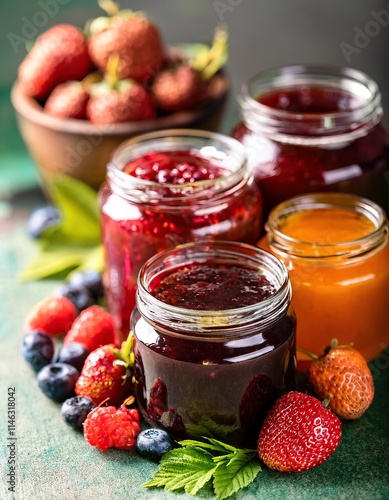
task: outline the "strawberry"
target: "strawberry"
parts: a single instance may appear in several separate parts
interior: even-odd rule
[[[329,458],[334,452],[340,443],[341,439],[341,423],[337,416],[328,409],[323,406],[319,400],[312,396],[298,392],[293,391],[283,395],[278,399],[266,418],[258,439],[258,453],[261,460],[271,469],[288,472],[299,472],[307,470],[319,465]]]
[[[323,355],[312,360],[308,372],[308,379],[318,397],[322,399],[329,398],[329,406],[340,418],[347,419],[354,419],[358,418],[366,411],[373,401],[374,395],[374,384],[372,374],[365,359],[357,350],[350,346],[338,346],[337,340],[333,340],[330,347],[326,349]]]
[[[82,311],[81,313],[73,323],[64,340],[64,345],[75,342],[81,343],[86,346],[89,352],[91,352],[103,345],[114,343],[115,339],[114,320],[111,314],[107,312],[102,308],[96,305],[93,305]]]
[[[82,83],[75,81],[70,81],[57,85],[46,100],[44,107],[45,112],[53,116],[63,118],[86,119],[86,109],[89,96]]]
[[[191,61],[185,60],[185,57],[168,62],[167,67],[157,74],[152,86],[152,94],[157,107],[162,110],[171,112],[190,108],[198,104],[205,96],[207,88],[207,83],[226,61],[227,45],[227,34],[224,29],[218,28],[215,33],[213,44],[210,48],[204,47],[204,49],[199,51]]]
[[[91,67],[87,41],[83,34],[76,26],[64,24],[54,26],[38,37],[34,46],[21,63],[18,70],[18,78],[21,89],[25,94],[38,99],[45,99],[56,86],[68,80],[81,80],[87,75]]]
[[[92,446],[96,446],[99,450],[104,451],[109,448],[117,448],[127,450],[133,449],[136,445],[136,439],[140,431],[140,415],[137,409],[127,409],[126,405],[122,404],[117,410],[114,406],[102,407],[96,408],[89,413],[84,423],[84,436],[87,442]]]
[[[158,28],[141,13],[135,13],[129,10],[120,10],[118,5],[110,0],[99,1],[100,6],[108,13],[110,17],[100,17],[89,23],[88,30],[90,34],[89,43],[89,53],[94,63],[103,73],[106,69],[110,57],[115,54],[119,56],[118,76],[120,79],[129,78],[144,82],[151,76],[155,74],[162,63],[164,55],[164,48]]]
[[[171,69],[166,69],[158,73],[152,87],[152,93],[157,107],[162,110],[167,111],[176,111],[190,108],[197,104],[204,95],[206,87],[204,82],[201,77],[200,73],[189,65],[185,64]]]
[[[76,384],[75,391],[76,395],[89,397],[96,405],[100,405],[108,400],[111,405],[120,405],[132,390],[129,369],[134,364],[133,345],[133,337],[131,333],[128,338],[122,345],[120,351],[112,344],[102,346],[90,353],[86,359],[79,378]]]
[[[77,315],[77,310],[73,303],[66,297],[53,297],[49,296],[40,301],[30,312],[25,321],[25,328],[27,331],[32,330],[40,330],[48,334],[62,334],[67,333],[71,326]]]
[[[152,119],[155,115],[155,111],[151,96],[147,90],[142,85],[135,81],[130,79],[122,80],[117,80],[117,68],[120,60],[115,56],[110,59],[104,81],[92,85],[90,91],[90,97],[87,107],[87,116],[92,123],[97,124],[107,124]]]

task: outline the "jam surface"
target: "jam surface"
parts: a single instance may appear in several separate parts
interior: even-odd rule
[[[345,111],[350,111],[356,108],[360,102],[353,95],[343,92],[323,88],[307,87],[302,86],[296,89],[279,89],[275,91],[264,94],[257,99],[259,103],[274,109],[279,110],[297,113],[317,114],[322,113],[331,113]]]
[[[303,210],[291,214],[283,220],[279,227],[282,233],[297,240],[304,241],[309,243],[327,245],[354,241],[365,237],[373,232],[375,228],[374,223],[366,216],[362,213],[346,209],[332,207],[312,210]]]
[[[145,180],[159,183],[182,184],[214,179],[228,173],[218,162],[215,158],[209,159],[196,150],[180,150],[176,151],[157,152],[152,151],[134,160],[126,165],[124,172],[135,177]]]
[[[245,268],[232,265],[214,264],[192,264],[156,280],[151,284],[152,294],[158,299],[165,303],[179,307],[197,310],[223,310],[252,305],[262,301],[271,296],[276,288],[269,282],[267,278],[253,269]]]

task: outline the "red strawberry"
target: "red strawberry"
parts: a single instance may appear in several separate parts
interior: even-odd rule
[[[111,405],[119,405],[132,391],[129,369],[133,364],[134,358],[132,350],[133,346],[133,338],[131,333],[128,339],[122,344],[122,348],[119,350],[112,344],[102,346],[91,353],[86,359],[80,376],[76,384],[75,391],[76,395],[89,397],[97,406],[108,400]]]
[[[150,119],[155,116],[155,111],[151,96],[145,88],[140,84],[133,80],[117,80],[117,74],[118,58],[114,57],[109,62],[105,81],[92,85],[90,92],[91,95],[87,107],[87,115],[90,121],[95,124],[107,124]]]
[[[114,406],[102,407],[96,408],[89,413],[84,423],[84,434],[85,438],[90,445],[95,446],[102,451],[112,447],[126,450],[130,450],[134,448],[136,444],[136,439],[140,431],[140,416],[137,409],[128,409],[124,403],[117,410]]]
[[[119,79],[132,78],[142,82],[154,75],[162,63],[164,55],[163,45],[158,28],[141,13],[135,13],[129,10],[120,11],[118,5],[111,1],[104,0],[101,5],[111,17],[101,17],[92,21],[88,27],[90,33],[89,44],[89,52],[94,63],[101,71],[105,71],[110,57],[115,54],[119,56],[120,61],[118,69]]]
[[[205,96],[207,88],[207,81],[222,67],[226,60],[227,54],[227,34],[224,29],[218,28],[215,33],[213,44],[210,48],[205,47],[197,53],[193,60],[186,62],[184,57],[179,61],[168,62],[167,67],[156,75],[152,88],[153,97],[157,107],[162,110],[167,111],[176,111],[190,108],[198,104]]]
[[[358,418],[366,411],[373,401],[375,391],[373,377],[365,359],[357,350],[350,346],[338,346],[338,342],[334,339],[331,343],[330,347],[326,349],[324,355],[312,360],[308,372],[308,382],[311,383],[316,394],[322,399],[329,398],[329,407],[340,417],[346,419],[354,419]]]
[[[57,86],[50,94],[44,106],[45,112],[53,116],[63,118],[86,119],[86,109],[89,98],[89,94],[85,89],[81,82],[73,81],[68,81]]]
[[[341,439],[341,423],[337,416],[323,406],[319,400],[309,395],[293,391],[280,397],[270,411],[261,430],[258,441],[258,451],[260,459],[270,468],[280,471],[293,472],[299,472],[307,470],[319,465],[329,458],[334,452],[340,443]]]
[[[176,111],[190,108],[197,104],[204,94],[206,88],[205,83],[202,79],[200,73],[188,65],[181,65],[175,68],[166,69],[158,73],[152,87],[152,93],[157,107],[166,111]]]
[[[81,80],[87,75],[91,67],[91,63],[89,55],[87,42],[82,32],[74,26],[65,24],[61,24],[49,29],[38,38],[34,46],[24,59],[19,67],[18,74],[18,78],[22,91],[29,96],[41,99],[45,99],[57,85],[68,80]]]
[[[26,319],[25,324],[26,330],[41,330],[49,334],[62,334],[67,333],[77,315],[77,310],[73,303],[66,297],[52,297],[50,296],[45,298],[37,304],[33,308]]]
[[[90,352],[91,352],[101,346],[114,343],[115,339],[114,320],[111,314],[107,312],[102,308],[96,305],[89,307],[81,312],[81,313],[73,323],[64,340],[64,345],[75,342],[84,344]]]

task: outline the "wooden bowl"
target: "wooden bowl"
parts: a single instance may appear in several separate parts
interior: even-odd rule
[[[139,134],[158,130],[174,128],[194,128],[212,131],[217,131],[219,126],[223,110],[229,90],[229,80],[223,73],[217,73],[209,83],[208,94],[204,104],[191,110],[177,112],[172,114],[145,121],[121,123],[110,125],[94,125],[86,120],[64,119],[54,117],[45,113],[41,105],[34,99],[22,93],[17,81],[13,86],[11,92],[11,101],[16,113],[20,133],[37,168],[44,186],[46,178],[55,175],[62,174],[71,176],[97,189],[105,179],[106,166],[112,151],[124,140]]]

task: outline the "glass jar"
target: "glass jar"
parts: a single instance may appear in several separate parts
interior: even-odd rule
[[[294,65],[261,72],[243,85],[239,100],[241,109],[242,121],[231,134],[245,145],[250,165],[254,171],[255,179],[263,194],[265,219],[273,207],[289,198],[311,192],[335,191],[346,192],[371,199],[389,212],[389,195],[388,182],[385,175],[389,167],[389,136],[381,124],[382,113],[381,96],[376,83],[363,73],[349,68],[314,65]]]
[[[105,252],[105,268],[103,276],[108,308],[115,318],[119,342],[128,336],[130,315],[135,305],[135,294],[139,270],[147,259],[159,252],[183,243],[206,238],[239,241],[254,244],[260,235],[262,223],[262,202],[260,193],[253,180],[252,173],[248,170],[242,145],[233,139],[219,134],[193,130],[169,130],[136,137],[125,142],[115,151],[108,166],[107,180],[100,193],[103,244]],[[203,172],[204,164],[209,178],[186,182],[185,174],[189,172],[194,179],[199,171]],[[126,173],[125,169],[132,164],[138,165],[135,171],[147,178],[141,178]],[[150,179],[158,162],[164,163],[154,179]],[[212,179],[212,167],[216,173]],[[169,175],[174,170],[175,176]]]
[[[271,406],[280,394],[295,387],[295,317],[290,305],[290,286],[287,272],[283,264],[269,253],[250,245],[231,242],[214,241],[192,243],[180,246],[151,258],[140,271],[137,294],[137,306],[132,317],[131,328],[135,336],[135,365],[137,400],[144,416],[151,425],[164,427],[178,439],[188,436],[212,436],[237,445],[254,446],[263,420]]]
[[[293,290],[292,304],[298,320],[297,333],[297,347],[320,355],[333,338],[337,338],[340,344],[353,344],[368,359],[372,359],[389,345],[389,260],[388,225],[385,213],[379,206],[369,200],[352,195],[335,193],[318,193],[294,198],[279,205],[272,210],[266,225],[267,235],[261,239],[259,245],[268,250],[284,262],[288,270]]]

